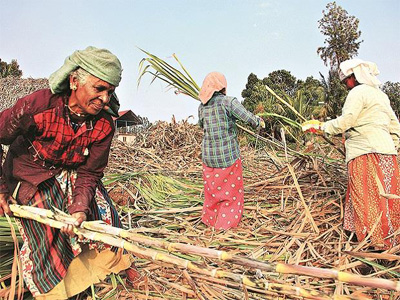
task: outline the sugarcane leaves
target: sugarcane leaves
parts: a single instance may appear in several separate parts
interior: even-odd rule
[[[115,174],[108,174],[103,181],[103,184],[106,185],[106,186],[116,182],[120,182],[129,181],[136,177],[139,177],[144,174],[140,172],[126,172],[122,174],[117,173],[119,174],[113,173]]]
[[[355,258],[360,261],[375,268],[380,270],[382,272],[387,273],[394,277],[395,278],[400,278],[400,273],[385,267],[380,264],[377,263],[364,258],[358,257]]]
[[[109,174],[104,182],[105,186],[109,186],[116,182],[134,186],[139,196],[136,203],[138,210],[139,208],[145,211],[150,209],[165,208],[167,204],[169,208],[184,207],[192,207],[202,203],[202,199],[198,197],[199,189],[201,189],[201,185],[188,181],[182,178],[178,180],[170,176],[163,175],[159,173],[153,174],[145,172],[126,172],[123,174]]]
[[[183,65],[177,57],[175,53],[174,52],[173,56],[190,79],[192,83],[197,90],[198,92],[200,89],[200,87],[199,87],[191,76]]]
[[[295,127],[299,129],[301,129],[301,124],[298,122],[287,117],[275,113],[271,113],[263,112],[265,113],[261,113],[257,115],[263,118],[272,117],[273,117],[281,120],[287,124],[291,126]]]
[[[22,246],[22,238],[15,222],[13,218],[11,220],[11,224],[7,221],[6,217],[1,217],[0,220],[0,278],[4,278],[12,274],[12,269],[14,260],[15,242],[12,232],[11,226],[13,226],[14,231],[19,245]],[[8,289],[6,284],[2,279],[0,289]],[[16,287],[19,283],[18,281],[15,284]]]
[[[265,86],[266,90],[270,93],[283,104],[288,108],[298,117],[303,121],[307,120],[306,119],[306,118],[299,113],[295,108],[282,98],[275,93],[271,88],[266,85]]]
[[[142,79],[145,74],[149,74],[153,77],[151,83],[157,78],[167,83],[168,87],[177,89],[177,92],[185,94],[199,101],[198,95],[199,91],[199,87],[175,54],[172,55],[177,62],[183,70],[183,73],[166,62],[158,57],[140,48],[138,48],[148,56],[148,57],[142,59],[139,64],[139,70],[138,87]]]

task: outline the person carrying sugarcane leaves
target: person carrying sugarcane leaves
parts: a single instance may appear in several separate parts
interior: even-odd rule
[[[216,229],[227,229],[237,227],[242,217],[244,204],[244,191],[242,171],[242,165],[235,121],[241,120],[253,126],[254,128],[259,127],[265,128],[265,123],[262,118],[254,115],[245,109],[241,103],[234,97],[226,96],[227,82],[225,76],[218,72],[212,72],[206,76],[200,90],[199,96],[201,103],[198,110],[199,118],[199,125],[203,130],[204,134],[202,142],[202,154],[204,189],[204,201],[202,213],[202,222]]]
[[[334,135],[344,133],[345,137],[346,160],[348,171],[348,184],[344,212],[344,229],[356,233],[358,241],[363,240],[370,233],[373,247],[377,249],[385,249],[400,244],[400,235],[393,235],[400,227],[400,178],[397,157],[400,135],[400,124],[391,106],[387,95],[379,89],[380,82],[376,77],[379,73],[375,63],[363,61],[359,59],[351,59],[340,63],[339,77],[350,91],[345,101],[341,116],[325,123],[314,120],[307,121],[302,126],[304,131],[309,131],[319,134],[327,134]]]
[[[107,164],[112,140],[115,129],[111,115],[118,115],[119,104],[114,92],[121,79],[122,67],[117,57],[108,50],[89,47],[84,50],[76,51],[66,59],[64,65],[50,76],[49,81],[50,88],[37,91],[18,100],[13,107],[0,112],[0,159],[3,155],[1,144],[10,145],[4,164],[0,166],[0,215],[11,213],[7,202],[16,201],[20,204],[49,209],[56,208],[70,213],[76,220],[74,224],[65,225],[61,230],[27,219],[16,219],[24,243],[20,253],[25,284],[36,299],[66,299],[83,291],[91,285],[98,282],[112,272],[117,273],[125,269],[129,279],[133,280],[138,277],[137,271],[131,267],[131,257],[120,249],[116,249],[104,244],[78,241],[73,232],[74,226],[79,226],[84,220],[100,220],[117,227],[122,227],[118,214],[101,182],[103,171]]]

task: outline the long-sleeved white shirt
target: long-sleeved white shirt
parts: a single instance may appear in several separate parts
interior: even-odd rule
[[[365,84],[362,84],[355,87],[349,92],[342,110],[342,115],[335,119],[326,122],[323,127],[324,132],[333,135],[345,133],[346,161],[347,162],[361,155],[370,153],[393,154],[397,154],[400,138],[400,123],[390,105],[390,102],[386,94],[379,89]]]

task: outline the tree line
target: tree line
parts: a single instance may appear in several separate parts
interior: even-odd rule
[[[303,116],[308,119],[315,118],[325,119],[334,118],[340,114],[347,92],[344,86],[340,82],[338,75],[338,69],[341,62],[356,56],[363,40],[360,40],[359,20],[354,16],[349,15],[347,11],[334,2],[330,2],[322,12],[323,16],[318,22],[319,31],[325,36],[324,45],[317,49],[317,53],[329,69],[327,78],[321,74],[319,79],[308,77],[304,80],[298,79],[287,70],[277,70],[270,73],[267,77],[260,79],[252,72],[248,77],[248,81],[242,93],[244,107],[257,114],[268,113],[266,121],[269,130],[278,128],[285,125],[284,119],[289,120],[301,121],[293,112],[281,105],[267,89],[268,86],[292,106]],[[387,81],[382,86],[382,90],[388,95],[392,106],[397,115],[400,116],[400,83]],[[16,59],[12,59],[11,63],[3,62],[0,57],[0,78],[11,76],[19,77],[23,74]],[[285,118],[276,118],[280,116]]]
[[[266,77],[261,79],[252,73],[248,76],[248,81],[242,93],[244,100],[243,104],[249,110],[265,117],[267,125],[267,130],[275,131],[281,127],[286,127],[289,133],[296,134],[287,122],[293,120],[301,124],[300,118],[284,106],[268,91],[267,86],[271,89],[300,113],[305,119],[327,119],[336,117],[341,114],[341,110],[348,92],[345,87],[340,81],[338,71],[340,63],[357,56],[362,40],[360,40],[359,20],[354,16],[349,15],[347,11],[334,2],[329,2],[323,12],[323,16],[318,22],[319,31],[325,36],[324,45],[317,49],[317,53],[329,69],[327,78],[321,74],[319,79],[308,77],[304,80],[298,79],[287,70],[277,70],[272,72]],[[397,115],[400,116],[400,83],[387,81],[380,87],[388,95],[392,106]]]

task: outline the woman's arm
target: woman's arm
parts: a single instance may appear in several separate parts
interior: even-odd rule
[[[95,196],[95,192],[100,180],[104,176],[103,172],[108,163],[108,160],[111,144],[115,129],[112,121],[106,120],[102,128],[96,128],[93,130],[99,130],[104,133],[104,136],[90,146],[88,158],[85,163],[77,168],[77,177],[72,197],[73,197],[73,202],[68,209],[71,214],[78,212],[83,212],[89,215],[90,209],[90,203]]]
[[[2,161],[4,153],[2,145],[9,145],[19,136],[23,134],[28,132],[30,128],[34,123],[32,110],[33,108],[34,96],[29,95],[20,99],[19,99],[13,107],[6,109],[0,113],[0,193],[7,195],[3,197],[8,198],[8,194],[9,192],[5,182],[2,165]]]
[[[342,110],[342,115],[335,119],[326,122],[323,127],[324,132],[329,133],[327,134],[334,135],[343,133],[352,127],[354,127],[357,119],[363,107],[363,101],[362,96],[358,93],[353,92],[353,89],[348,95]]]
[[[259,117],[258,117],[254,115],[245,108],[237,99],[238,98],[232,98],[229,107],[231,114],[236,118],[250,124],[253,128],[254,128],[258,127],[260,122]]]

